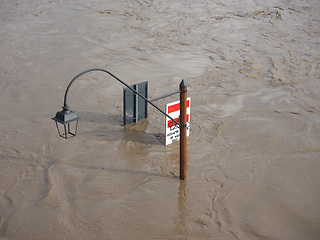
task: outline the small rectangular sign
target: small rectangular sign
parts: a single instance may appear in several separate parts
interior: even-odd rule
[[[170,144],[174,142],[179,141],[180,137],[180,129],[175,122],[170,119],[171,118],[166,117],[166,125],[165,123],[166,129],[165,133],[166,135],[166,145]],[[176,101],[166,105],[166,113],[176,121],[180,124],[180,101]],[[190,115],[191,97],[187,98],[187,136],[189,136],[190,128]]]

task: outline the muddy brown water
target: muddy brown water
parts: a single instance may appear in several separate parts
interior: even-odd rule
[[[320,239],[320,71],[319,67],[320,59],[320,2],[315,0],[298,1],[160,1],[156,0],[116,1],[81,0],[73,1],[58,0],[24,1],[1,0],[0,8],[0,239],[171,239],[289,239]],[[191,116],[191,131],[188,140],[188,168],[186,181],[179,181],[179,144],[164,145],[164,117],[150,106],[148,119],[122,127],[122,86],[104,73],[90,73],[77,80],[69,92],[68,103],[81,118],[77,137],[67,140],[59,138],[51,117],[61,109],[65,89],[70,80],[81,71],[96,67],[106,69],[129,84],[149,81],[149,97],[154,98],[178,89],[181,78],[188,84],[188,96],[192,97]],[[166,103],[177,100],[178,96],[173,96],[155,103],[164,110]]]

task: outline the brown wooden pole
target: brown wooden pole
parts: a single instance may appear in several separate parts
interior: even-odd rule
[[[184,81],[183,79],[180,84],[180,125],[181,123],[180,130],[180,179],[182,180],[186,179],[187,161],[187,86]]]

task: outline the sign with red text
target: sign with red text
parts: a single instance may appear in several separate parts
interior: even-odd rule
[[[170,144],[174,142],[179,141],[180,137],[180,129],[178,125],[173,121],[170,118],[166,117],[166,132],[165,130],[166,138],[166,145]],[[180,124],[180,101],[176,101],[166,105],[166,113],[176,121]],[[187,136],[189,136],[190,128],[190,115],[191,97],[187,98]]]

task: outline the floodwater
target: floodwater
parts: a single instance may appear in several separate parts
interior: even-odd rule
[[[279,1],[275,0],[222,1],[218,0],[181,1],[155,0],[78,0],[74,1],[58,0],[0,0],[0,240],[41,239],[51,240],[74,239],[176,239],[199,240],[251,239],[312,240],[320,239],[320,14],[320,0]],[[149,80],[149,99],[177,90],[182,79],[188,84],[188,96],[192,97],[191,116],[191,131],[188,140],[188,163],[187,180],[179,181],[179,143],[164,146],[165,119],[158,111],[150,106],[148,119],[122,127],[122,85],[104,72],[91,72],[81,77],[72,85],[68,97],[69,106],[81,117],[77,136],[67,140],[60,138],[51,117],[62,108],[64,92],[70,80],[79,73],[90,68],[104,68],[130,85]],[[177,95],[155,102],[162,110],[167,103],[179,99]]]

